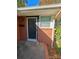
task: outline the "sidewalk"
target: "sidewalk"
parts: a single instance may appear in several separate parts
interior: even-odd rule
[[[29,42],[23,43],[25,42],[21,42],[17,44],[17,59],[45,59],[44,55],[45,56],[44,52],[45,54],[44,49],[43,45],[41,45],[35,42]]]

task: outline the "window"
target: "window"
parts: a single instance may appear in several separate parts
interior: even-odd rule
[[[52,23],[51,18],[51,16],[41,16],[40,19],[40,27],[50,27],[51,25],[51,21]]]

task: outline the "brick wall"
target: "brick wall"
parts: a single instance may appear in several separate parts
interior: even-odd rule
[[[52,31],[54,30],[47,28],[45,29],[38,29],[38,41],[41,42],[45,43],[47,46],[51,46],[52,40]],[[54,35],[54,32],[53,33]]]
[[[26,40],[27,36],[27,32],[25,31],[27,31],[26,26],[26,19],[25,21],[26,17],[24,16],[18,16],[17,19],[18,26],[17,27],[17,36],[18,40]]]

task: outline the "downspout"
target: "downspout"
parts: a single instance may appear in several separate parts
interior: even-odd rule
[[[55,24],[56,26],[55,22],[58,16],[61,12],[61,10],[59,10],[57,14],[55,16],[52,23],[53,26],[52,27],[53,31],[52,29],[52,39],[51,48],[54,48],[55,38],[54,39],[55,33]]]
[[[52,29],[52,37],[51,48],[54,48],[54,38],[55,26],[55,19],[53,19],[52,26],[53,24]]]

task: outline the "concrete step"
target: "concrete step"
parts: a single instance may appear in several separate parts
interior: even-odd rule
[[[49,59],[62,59],[57,55],[53,56],[49,56]]]
[[[50,48],[49,51],[49,59],[61,59],[59,55],[57,55],[55,48]]]
[[[52,56],[56,54],[56,50],[53,48],[52,47],[49,51],[49,55]]]

